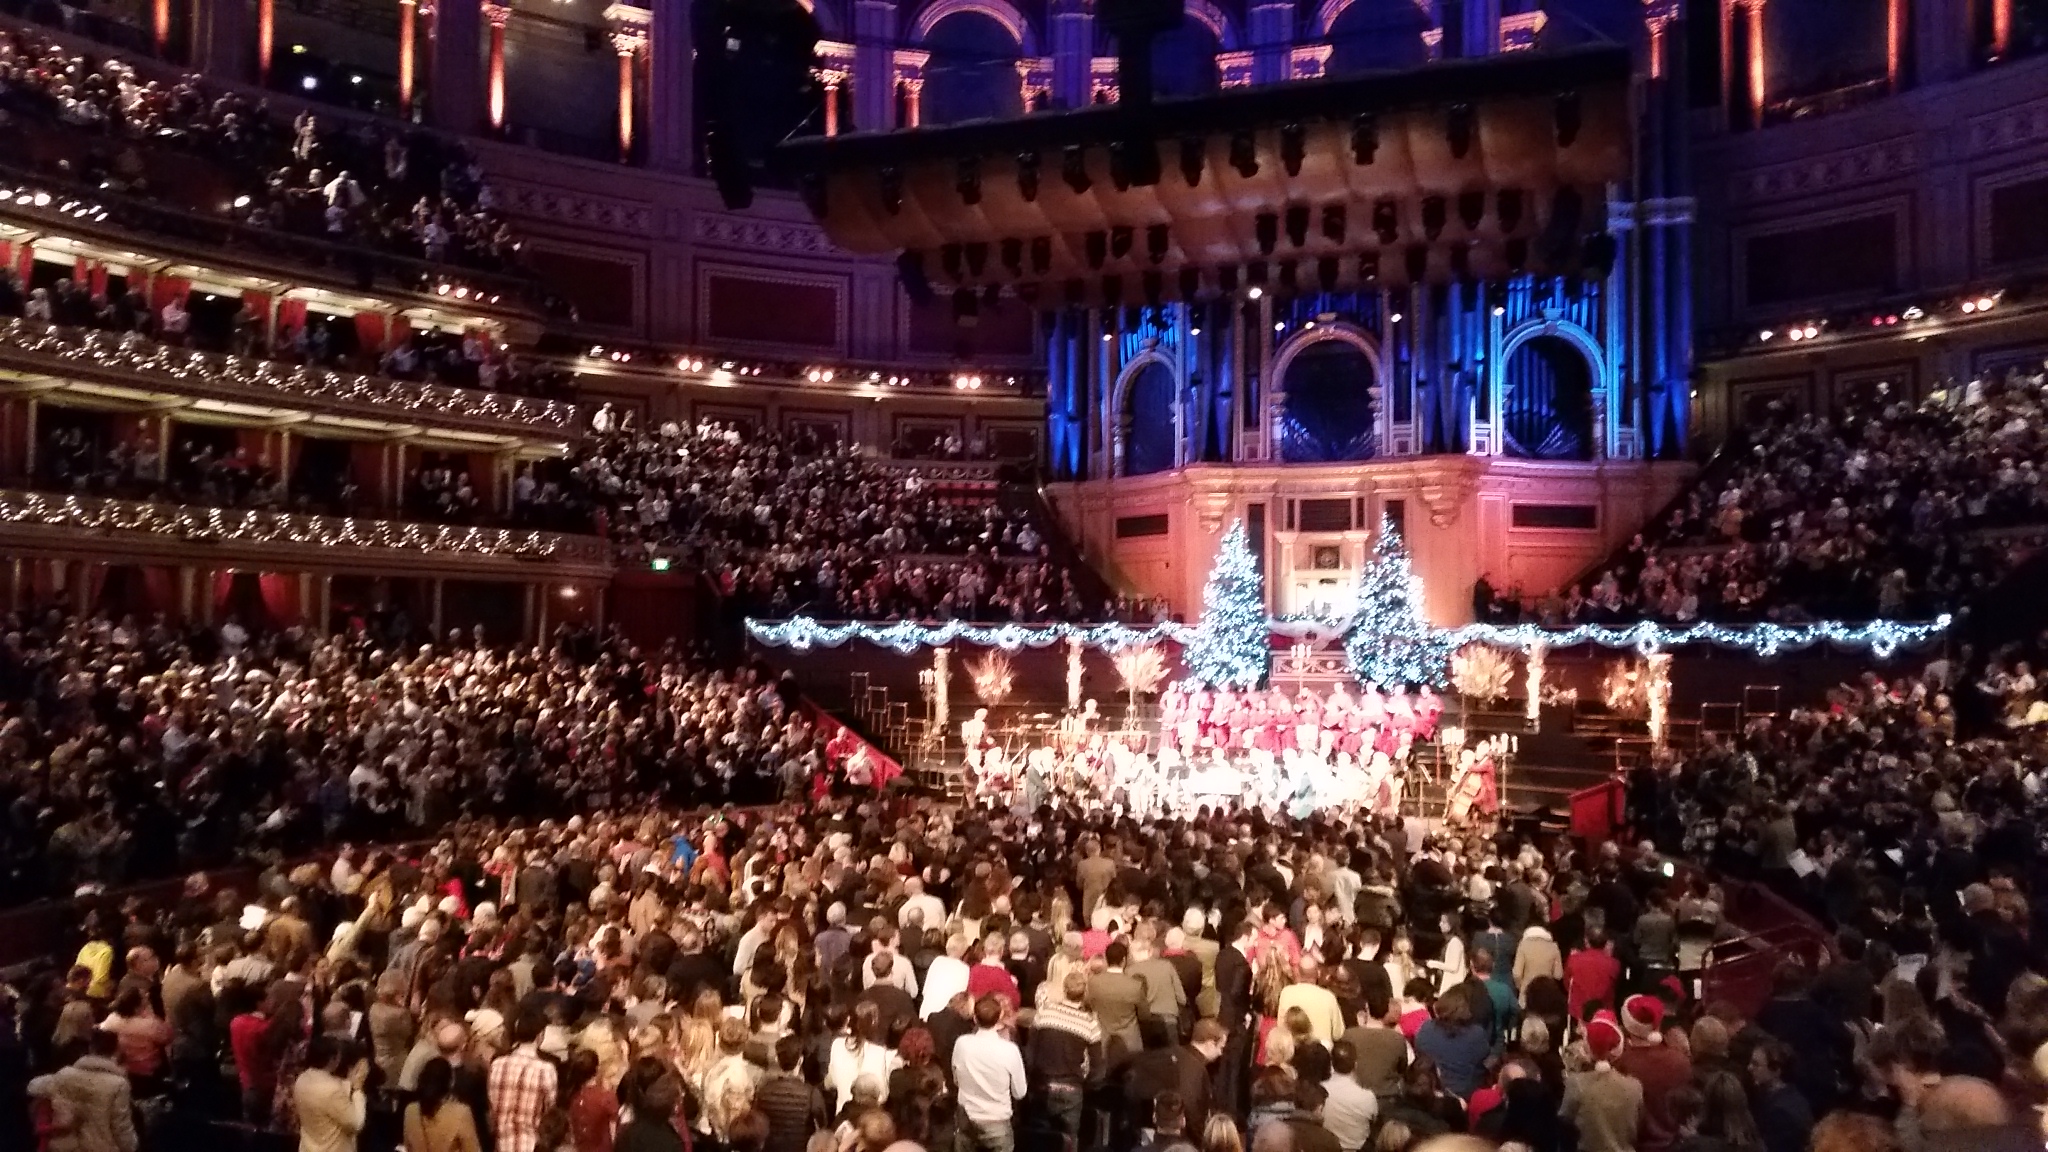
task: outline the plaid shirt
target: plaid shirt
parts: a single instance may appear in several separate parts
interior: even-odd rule
[[[557,1091],[557,1072],[552,1064],[538,1055],[534,1045],[526,1044],[497,1059],[491,1066],[488,1079],[488,1102],[498,1152],[536,1152],[539,1123],[545,1113],[555,1102]]]

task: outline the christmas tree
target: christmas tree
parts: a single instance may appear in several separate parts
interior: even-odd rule
[[[1452,646],[1421,614],[1422,583],[1413,570],[1410,556],[1398,530],[1383,516],[1380,532],[1360,580],[1353,626],[1345,641],[1349,667],[1361,681],[1384,686],[1407,685],[1443,686]]]
[[[1242,523],[1234,521],[1222,542],[1205,587],[1203,609],[1193,636],[1188,641],[1182,658],[1191,679],[1213,688],[1249,688],[1259,686],[1268,675],[1271,653],[1269,624],[1265,607],[1262,579]]]

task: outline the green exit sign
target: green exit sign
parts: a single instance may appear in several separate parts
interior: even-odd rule
[[[651,567],[654,572],[667,572],[670,568],[671,564],[671,560],[667,558],[656,558],[651,561]]]

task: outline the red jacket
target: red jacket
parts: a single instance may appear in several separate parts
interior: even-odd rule
[[[1621,969],[1619,961],[1606,949],[1580,948],[1572,953],[1565,965],[1565,979],[1571,1020],[1578,1021],[1586,1019],[1585,1006],[1589,1003],[1612,1009],[1616,1007],[1615,992]]]

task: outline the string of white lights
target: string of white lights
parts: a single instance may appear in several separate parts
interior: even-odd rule
[[[1765,657],[1822,644],[1867,651],[1881,659],[1939,637],[1953,622],[1945,613],[1932,622],[1909,623],[1881,620],[1864,623],[1827,621],[1804,625],[1761,624],[1741,625],[1697,624],[1675,629],[1649,621],[1623,626],[1585,625],[1561,629],[1528,624],[1506,626],[1477,624],[1445,631],[1452,646],[1476,642],[1525,651],[1539,646],[1552,649],[1588,644],[1650,652],[1699,644],[1742,650]],[[876,624],[856,622],[824,623],[806,616],[783,620],[747,619],[747,634],[763,644],[803,651],[816,647],[836,648],[855,640],[875,644],[906,655],[927,648],[963,643],[996,647],[1006,652],[1049,647],[1073,637],[1088,647],[1108,651],[1164,639],[1184,643],[1195,632],[1192,626],[1169,622],[1140,627],[1116,623],[1080,624],[1067,623],[976,625],[955,621],[928,625],[911,622]],[[1329,638],[1349,632],[1349,620],[1289,616],[1271,622],[1274,633],[1299,638]]]
[[[280,396],[378,406],[414,416],[426,415],[518,425],[521,431],[574,436],[582,432],[577,404],[358,374],[344,374],[317,367],[176,348],[133,335],[63,328],[21,319],[0,319],[0,351],[16,351],[138,375],[156,380],[194,381],[241,391],[258,400],[274,403]]]

